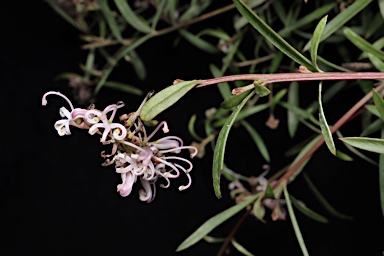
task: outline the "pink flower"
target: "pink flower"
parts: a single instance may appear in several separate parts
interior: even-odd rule
[[[142,103],[137,111],[133,113],[120,116],[121,121],[124,121],[124,125],[112,122],[118,109],[125,105],[121,102],[107,106],[103,111],[95,109],[92,105],[88,110],[77,108],[75,109],[69,99],[59,92],[48,92],[43,97],[42,104],[46,106],[46,96],[52,94],[61,96],[69,103],[71,111],[62,106],[60,109],[60,116],[67,118],[57,121],[54,125],[60,136],[71,134],[69,127],[70,125],[82,128],[88,128],[91,135],[98,133],[102,135],[100,141],[104,144],[113,143],[111,154],[107,154],[103,151],[101,155],[107,160],[101,165],[106,166],[115,163],[115,169],[117,173],[120,173],[122,181],[117,187],[117,191],[121,196],[126,197],[132,192],[133,186],[139,178],[143,188],[139,190],[139,199],[146,202],[151,202],[154,198],[156,194],[156,188],[155,183],[159,178],[163,178],[167,181],[165,185],[161,184],[160,187],[169,187],[170,183],[170,179],[179,177],[180,173],[185,173],[188,179],[188,184],[179,187],[179,190],[187,189],[191,185],[192,181],[190,174],[193,166],[191,161],[179,156],[173,154],[179,154],[184,148],[191,152],[191,158],[197,154],[197,149],[192,146],[184,146],[181,138],[174,136],[167,136],[153,141],[151,140],[161,127],[164,133],[170,132],[166,122],[161,122],[148,137],[143,123],[140,118],[140,110],[146,100]]]
[[[66,100],[69,104],[71,109],[71,112],[67,109],[65,107],[61,107],[59,112],[61,116],[61,117],[65,117],[68,119],[63,119],[56,122],[54,126],[60,136],[69,135],[71,134],[69,127],[70,125],[75,126],[79,128],[85,128],[85,125],[83,121],[85,114],[87,110],[79,108],[74,109],[74,108],[70,100],[64,95],[59,92],[55,92],[51,91],[44,94],[42,100],[42,106],[46,106],[47,103],[46,98],[49,95],[56,95],[60,96]]]
[[[85,113],[85,118],[89,123],[93,124],[89,131],[91,135],[95,134],[100,129],[104,129],[102,136],[100,140],[101,142],[105,142],[108,135],[110,135],[116,140],[122,140],[126,137],[127,133],[125,127],[121,124],[117,123],[113,123],[113,119],[115,116],[117,109],[123,107],[124,105],[121,101],[117,104],[112,104],[108,106],[101,112],[95,109],[89,110]],[[108,119],[107,114],[112,111],[111,115]]]

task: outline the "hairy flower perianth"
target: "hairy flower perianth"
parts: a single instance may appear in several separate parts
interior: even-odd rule
[[[47,103],[46,98],[49,95],[56,95],[60,96],[66,100],[70,107],[70,111],[64,107],[60,107],[60,116],[67,118],[55,122],[55,128],[61,136],[71,134],[69,127],[70,125],[84,129],[88,129],[89,134],[93,135],[97,133],[101,135],[100,141],[104,144],[113,143],[112,154],[105,154],[104,150],[101,155],[105,160],[102,166],[107,166],[114,163],[116,172],[121,175],[122,183],[117,186],[117,191],[121,196],[126,197],[132,192],[133,186],[139,178],[143,188],[139,192],[139,200],[147,202],[151,202],[154,198],[156,194],[156,188],[155,183],[160,178],[165,178],[166,184],[160,184],[161,187],[169,188],[170,182],[170,178],[178,178],[181,172],[187,176],[188,183],[179,187],[180,192],[190,187],[192,181],[190,173],[193,167],[191,161],[185,158],[173,155],[181,153],[184,148],[192,152],[189,157],[193,158],[198,152],[196,147],[190,146],[184,146],[182,139],[175,136],[166,136],[156,140],[151,140],[161,128],[164,133],[169,133],[168,124],[164,121],[159,123],[152,133],[148,136],[144,125],[140,118],[140,112],[141,108],[145,102],[151,95],[149,94],[136,112],[120,116],[120,120],[123,124],[113,122],[117,111],[125,105],[122,101],[108,106],[102,111],[95,109],[92,104],[88,109],[74,108],[70,100],[64,95],[59,92],[48,92],[43,96],[42,103],[45,107]],[[186,166],[182,166],[183,162]]]

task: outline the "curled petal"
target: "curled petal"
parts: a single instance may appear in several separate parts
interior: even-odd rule
[[[148,203],[152,201],[154,197],[153,196],[151,185],[147,180],[140,178],[142,184],[144,189],[140,189],[139,194],[139,199]]]
[[[113,133],[113,137],[117,140],[123,140],[127,136],[127,132],[126,128],[122,125],[117,123],[114,123],[110,125],[110,129],[114,129]]]
[[[71,134],[69,127],[69,121],[64,119],[56,122],[54,126],[60,136],[69,135]]]
[[[71,114],[65,107],[61,107],[59,111],[59,112],[61,116],[61,117],[65,117],[70,120],[72,119],[72,115]]]
[[[178,144],[177,147],[183,146],[183,140],[180,138],[176,136],[167,136],[165,137],[164,137],[160,139],[155,142],[157,144],[162,144],[162,142],[171,140],[175,140],[179,142],[179,146]]]
[[[95,124],[99,122],[100,120],[101,114],[102,114],[99,110],[91,109],[86,111],[84,117],[87,123],[88,122],[90,124]]]
[[[122,180],[122,184],[119,184],[117,187],[117,192],[119,192],[121,196],[125,197],[129,195],[131,193],[133,184],[134,184],[136,177],[130,172],[125,173],[121,174]]]

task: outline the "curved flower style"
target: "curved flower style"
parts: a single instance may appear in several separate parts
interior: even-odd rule
[[[85,120],[90,123],[94,125],[88,130],[91,135],[95,134],[101,128],[105,129],[100,140],[101,142],[105,142],[107,137],[110,132],[112,132],[112,137],[117,140],[122,140],[127,136],[127,132],[124,126],[120,124],[116,123],[112,123],[113,119],[115,116],[117,109],[123,107],[125,103],[119,102],[116,104],[112,104],[108,106],[101,112],[95,109],[89,110],[85,113]],[[109,119],[107,118],[107,114],[112,111],[112,113]]]
[[[131,146],[136,149],[136,153],[119,153],[115,156],[114,160],[116,164],[116,172],[121,173],[122,183],[117,186],[117,190],[121,196],[128,196],[132,190],[132,187],[138,176],[144,189],[140,190],[140,200],[148,202],[152,201],[155,195],[155,183],[160,176],[167,181],[166,185],[161,184],[160,187],[169,187],[170,183],[170,178],[176,178],[180,175],[180,171],[184,172],[187,176],[189,184],[178,187],[180,191],[184,190],[190,187],[192,181],[189,173],[192,169],[193,166],[191,162],[185,158],[173,156],[165,156],[166,153],[180,153],[182,149],[190,149],[194,152],[190,155],[193,157],[197,154],[197,148],[190,146],[183,146],[183,142],[179,137],[173,136],[168,136],[152,142],[147,141],[163,126],[163,131],[168,132],[168,128],[166,122],[161,122],[150,136],[144,139],[142,148],[128,142],[122,142],[125,144]],[[181,165],[168,160],[175,160],[187,163],[189,168],[185,168]]]
[[[84,129],[86,125],[83,121],[84,116],[87,110],[79,108],[74,108],[70,100],[64,95],[59,92],[52,92],[52,91],[44,94],[42,100],[42,106],[46,106],[47,102],[46,97],[49,95],[56,95],[60,96],[66,100],[69,104],[71,109],[71,112],[67,109],[65,107],[61,107],[59,112],[61,116],[61,117],[65,117],[68,119],[63,119],[56,122],[54,126],[60,136],[69,135],[71,134],[69,127],[69,125],[72,125]]]
[[[184,146],[182,139],[175,136],[168,136],[155,140],[151,140],[161,127],[164,133],[168,133],[169,129],[165,121],[159,123],[159,124],[148,137],[146,132],[145,127],[140,118],[140,111],[146,100],[151,96],[150,92],[137,111],[130,114],[125,114],[119,117],[124,124],[114,123],[113,120],[118,109],[123,107],[124,103],[120,102],[108,106],[102,111],[95,109],[93,105],[86,109],[74,108],[72,104],[68,98],[59,92],[49,92],[43,95],[42,104],[47,105],[46,97],[51,94],[63,97],[70,105],[70,111],[64,107],[60,107],[60,116],[67,118],[57,121],[54,125],[60,136],[71,134],[69,127],[70,125],[84,129],[89,129],[89,133],[92,135],[97,133],[102,135],[100,141],[104,144],[113,143],[112,153],[107,155],[104,151],[100,154],[106,161],[101,165],[108,166],[115,162],[115,169],[117,173],[120,173],[122,181],[117,187],[117,191],[121,196],[126,197],[132,192],[133,186],[139,179],[143,188],[139,190],[139,200],[147,202],[151,202],[154,198],[156,194],[156,181],[160,178],[166,179],[166,184],[159,185],[166,188],[170,186],[170,179],[179,177],[181,172],[185,173],[188,179],[188,183],[179,187],[180,191],[187,189],[191,186],[192,180],[189,174],[193,167],[191,161],[175,155],[180,153],[184,149],[190,150],[192,159],[198,153],[196,147],[190,146]]]

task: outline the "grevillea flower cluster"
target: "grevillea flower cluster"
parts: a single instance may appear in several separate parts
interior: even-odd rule
[[[70,127],[73,126],[82,129],[87,129],[90,135],[98,134],[101,135],[100,142],[104,144],[113,144],[111,154],[107,154],[103,151],[101,155],[105,160],[103,166],[115,165],[116,172],[121,175],[122,183],[117,186],[117,190],[121,196],[126,197],[132,192],[133,186],[139,179],[143,187],[139,192],[140,201],[151,202],[156,194],[156,181],[161,178],[165,179],[165,184],[160,184],[161,187],[169,187],[171,178],[175,178],[179,177],[180,173],[184,173],[188,179],[188,183],[179,187],[180,192],[190,187],[192,181],[190,174],[193,166],[190,160],[176,155],[180,153],[183,148],[189,150],[191,159],[198,153],[196,147],[190,146],[184,146],[181,138],[174,136],[168,136],[155,140],[152,139],[160,129],[165,133],[170,132],[165,121],[159,123],[152,133],[147,135],[145,124],[140,118],[140,110],[144,103],[151,96],[149,94],[136,112],[121,115],[119,122],[114,122],[117,110],[123,107],[125,103],[121,102],[107,106],[103,111],[96,109],[93,104],[86,109],[78,108],[74,108],[70,100],[64,95],[59,92],[50,91],[43,95],[42,102],[44,106],[47,104],[46,97],[49,95],[56,95],[65,99],[69,103],[70,110],[64,107],[60,107],[60,114],[63,119],[56,122],[54,126],[60,136],[71,135]]]

